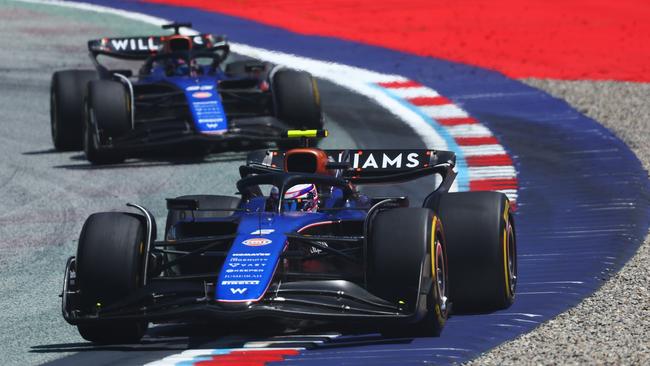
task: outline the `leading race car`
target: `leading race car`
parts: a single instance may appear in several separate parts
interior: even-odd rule
[[[156,222],[144,207],[128,204],[139,212],[107,212],[90,215],[82,228],[76,256],[69,258],[65,271],[62,308],[65,320],[76,326],[84,339],[100,343],[138,342],[151,322],[184,321],[238,322],[247,319],[312,319],[370,326],[384,333],[417,336],[436,336],[442,329],[454,303],[454,311],[486,312],[509,307],[514,300],[517,276],[516,237],[511,205],[504,194],[496,192],[447,192],[455,177],[453,152],[430,150],[324,150],[306,147],[285,151],[271,150],[251,153],[246,164],[240,167],[241,179],[236,183],[239,196],[196,195],[167,199],[168,213],[163,240],[156,240]],[[370,197],[359,192],[358,184],[398,182],[436,174],[443,178],[437,188],[422,187],[431,193],[411,208],[407,197]],[[290,131],[293,136],[323,135],[323,131]]]
[[[225,36],[206,34],[187,36],[180,34],[180,27],[191,27],[190,23],[174,23],[162,27],[174,29],[174,35],[121,38],[106,38],[88,41],[88,49],[96,70],[69,70],[54,72],[51,85],[51,130],[53,143],[57,150],[83,150],[91,163],[113,163],[122,161],[131,154],[167,149],[176,152],[206,153],[213,149],[239,149],[274,142],[286,149],[291,141],[282,139],[282,132],[292,128],[320,129],[323,125],[318,89],[315,80],[310,74],[251,60],[226,61],[230,48]],[[101,55],[114,59],[143,61],[136,77],[132,78],[132,70],[111,70],[97,60]]]

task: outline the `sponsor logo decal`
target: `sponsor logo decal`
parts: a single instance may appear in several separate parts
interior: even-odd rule
[[[192,85],[185,88],[186,91],[200,91],[198,90],[205,91],[213,90],[215,85]]]
[[[257,285],[261,282],[257,280],[237,280],[235,281],[222,281],[221,284],[224,285]]]
[[[203,91],[198,91],[193,93],[192,92],[192,97],[199,99],[202,99],[209,98],[213,95],[211,92]]]
[[[352,164],[353,168],[357,168],[366,169],[370,168],[379,169],[387,169],[414,168],[418,167],[422,164],[420,160],[420,154],[413,152],[408,153],[389,154],[385,153],[376,153],[354,154]]]
[[[229,266],[233,268],[240,267],[265,267],[267,263],[229,263]]]
[[[236,257],[240,256],[249,257],[266,257],[270,256],[270,253],[233,253],[232,256]]]
[[[252,235],[267,235],[272,233],[275,232],[275,229],[259,229],[249,233]]]
[[[247,290],[247,288],[230,288],[231,293],[234,294],[238,294],[243,295]]]
[[[324,251],[323,250],[313,246],[311,247],[310,248],[310,254],[320,254]],[[326,242],[318,241],[319,242],[316,242],[325,247],[328,247],[328,245]]]
[[[263,273],[264,271],[263,269],[251,268],[239,268],[237,269],[226,269],[226,272],[227,274],[232,273]],[[266,265],[261,265],[264,266]]]
[[[135,38],[115,39],[111,39],[111,44],[112,48],[116,51],[151,51],[158,50],[159,47],[156,43],[155,38],[151,37],[147,38]]]
[[[272,240],[265,238],[252,238],[245,240],[241,243],[245,245],[254,247],[267,245],[272,243]]]

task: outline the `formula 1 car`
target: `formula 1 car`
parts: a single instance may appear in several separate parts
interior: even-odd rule
[[[455,153],[432,150],[324,150],[306,147],[286,151],[270,150],[250,153],[247,163],[240,167],[241,179],[236,183],[239,197],[208,195],[183,196],[167,200],[168,213],[164,240],[156,240],[156,221],[143,206],[128,204],[139,212],[108,212],[91,214],[82,228],[76,257],[70,257],[65,270],[62,307],[64,320],[76,326],[84,339],[99,343],[139,342],[150,322],[187,321],[239,322],[247,319],[310,320],[370,325],[383,333],[416,336],[438,336],[454,304],[454,311],[486,312],[509,307],[514,300],[517,276],[516,238],[513,215],[506,195],[496,192],[447,192],[454,179]],[[422,203],[410,208],[408,197],[370,197],[359,192],[357,184],[400,182],[438,173],[443,178]],[[292,131],[295,136],[322,135],[322,131]]]
[[[291,141],[282,139],[282,133],[288,129],[320,129],[323,125],[318,89],[315,79],[307,73],[250,60],[226,61],[229,54],[229,45],[225,36],[206,34],[187,36],[180,34],[180,27],[191,27],[190,23],[173,23],[162,27],[174,29],[174,35],[121,38],[106,38],[88,41],[88,48],[96,70],[69,70],[54,72],[51,85],[51,129],[53,144],[57,150],[84,150],[87,160],[97,164],[122,162],[127,156],[137,153],[164,150],[203,153],[216,149],[239,149],[274,142],[286,149]],[[132,78],[132,70],[110,70],[98,61],[99,55],[121,60],[136,60],[143,61],[136,78]]]

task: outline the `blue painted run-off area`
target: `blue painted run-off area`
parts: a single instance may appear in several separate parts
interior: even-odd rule
[[[180,21],[191,20],[197,30],[228,34],[232,41],[351,65],[386,73],[398,74],[432,87],[451,99],[491,129],[515,160],[520,186],[517,219],[520,276],[517,301],[511,309],[493,314],[452,317],[440,338],[423,338],[405,342],[364,342],[350,348],[353,337],[342,337],[329,344],[328,348],[309,350],[284,362],[291,364],[330,364],[344,361],[348,364],[406,364],[423,362],[447,363],[469,359],[484,351],[533,328],[540,323],[573,306],[600,286],[610,273],[620,268],[636,250],[647,232],[650,219],[650,189],[647,174],[630,150],[618,139],[597,123],[573,110],[566,103],[497,73],[473,67],[330,38],[299,35],[241,19],[196,10],[133,2],[93,1],[102,4]]]

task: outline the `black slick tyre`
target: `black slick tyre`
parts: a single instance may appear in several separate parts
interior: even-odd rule
[[[517,278],[517,256],[515,226],[510,204],[506,196],[498,192],[462,192],[442,194],[425,202],[425,206],[433,209],[443,222],[448,245],[449,276],[451,285],[450,292],[450,299],[453,304],[454,312],[487,312],[507,308],[514,302]]]
[[[397,208],[378,213],[373,219],[369,235],[368,252],[368,267],[367,280],[369,292],[394,304],[399,304],[406,310],[415,314],[417,322],[413,324],[392,324],[381,328],[382,333],[388,336],[438,336],[444,327],[448,314],[448,282],[445,238],[441,222],[430,209],[410,208]]]
[[[85,221],[79,240],[77,255],[77,277],[80,293],[80,305],[84,312],[95,313],[135,292],[142,284],[142,274],[145,237],[146,230],[141,218],[133,214],[117,212],[95,213]],[[133,320],[86,323],[78,325],[78,331],[83,338],[91,342],[109,344],[138,342],[147,330],[147,322]]]
[[[109,145],[115,139],[121,137],[131,129],[130,99],[123,85],[119,82],[107,80],[97,80],[88,83],[85,107],[85,115],[83,147],[87,159],[94,164],[109,164],[122,162],[125,158],[124,154],[104,145]]]
[[[84,96],[88,82],[97,79],[97,75],[96,71],[90,70],[65,70],[56,72],[52,75],[50,94],[50,124],[52,141],[56,150],[61,151],[73,151],[82,149],[82,127],[84,116]]]
[[[292,129],[323,129],[323,121],[320,100],[320,96],[316,80],[307,72],[288,69],[280,69],[272,74],[271,86],[272,90],[276,117],[285,123]],[[288,140],[277,143],[281,149],[288,149],[300,146],[300,141],[294,140]]]

